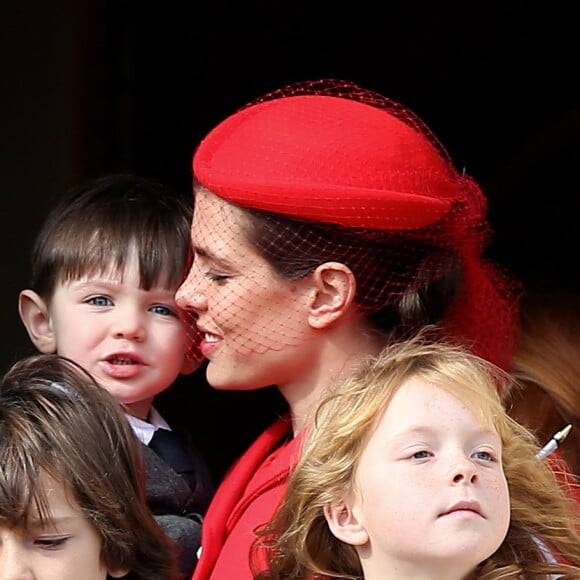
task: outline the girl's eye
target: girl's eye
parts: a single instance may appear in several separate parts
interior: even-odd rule
[[[474,455],[477,459],[490,462],[494,460],[494,458],[491,453],[484,451],[479,451],[474,454]]]
[[[86,303],[96,306],[110,306],[112,305],[112,301],[108,298],[104,296],[95,296],[88,299]]]
[[[423,450],[422,451],[418,451],[414,453],[413,452],[412,458],[417,459],[422,459],[430,457],[431,454],[427,451]]]
[[[64,537],[48,538],[39,538],[34,541],[36,545],[43,549],[52,550],[57,549],[65,544],[70,538],[68,535]]]

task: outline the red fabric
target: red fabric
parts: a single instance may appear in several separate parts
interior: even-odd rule
[[[239,459],[226,476],[217,491],[204,519],[202,527],[202,551],[192,580],[253,580],[250,564],[250,550],[255,537],[252,530],[271,519],[283,496],[289,471],[296,462],[299,450],[300,437],[275,448],[290,433],[291,423],[289,419],[281,419],[268,428]]]
[[[286,97],[247,107],[230,116],[211,131],[199,145],[193,157],[193,174],[203,185],[221,197],[244,206],[302,218],[351,226],[384,229],[400,229],[419,228],[436,222],[448,212],[459,190],[456,174],[448,162],[424,135],[395,116],[390,111],[349,99],[320,95]]]

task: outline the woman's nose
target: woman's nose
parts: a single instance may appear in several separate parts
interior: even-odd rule
[[[207,300],[202,287],[195,263],[194,262],[186,278],[176,292],[175,299],[178,306],[185,311],[201,311],[207,309]]]

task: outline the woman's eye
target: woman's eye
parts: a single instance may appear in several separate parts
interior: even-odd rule
[[[96,306],[110,306],[112,305],[112,301],[108,298],[104,296],[95,296],[88,299],[86,303]]]
[[[217,282],[223,282],[229,279],[230,276],[211,272],[207,272],[206,275],[210,280]]]

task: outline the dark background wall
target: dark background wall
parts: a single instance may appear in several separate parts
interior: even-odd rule
[[[4,0],[0,6],[1,91],[0,96],[2,192],[0,240],[3,256],[0,366],[5,369],[16,358],[32,351],[18,318],[16,306],[18,291],[27,284],[29,249],[42,219],[62,190],[105,172],[130,171],[165,181],[187,192],[190,186],[190,157],[197,141],[217,122],[248,100],[293,81],[328,77],[347,78],[402,102],[421,116],[446,145],[457,164],[478,180],[489,197],[489,214],[496,233],[489,253],[520,277],[529,288],[579,289],[578,160],[580,152],[580,94],[578,88],[579,37],[572,2],[553,2],[533,8],[526,2],[348,2],[342,9],[337,2],[303,1],[280,3],[172,2]],[[256,412],[263,395],[215,394],[200,378],[177,387],[172,396],[196,417],[194,429],[220,468],[270,419]],[[233,448],[221,452],[214,441],[227,425],[242,432]],[[177,403],[167,398],[169,413]],[[183,414],[175,420],[192,424]]]

